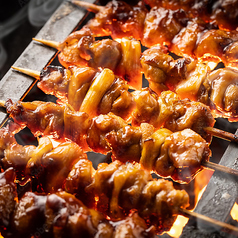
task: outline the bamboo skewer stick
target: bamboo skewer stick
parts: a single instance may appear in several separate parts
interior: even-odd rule
[[[95,4],[90,3],[82,1],[73,1],[75,0],[71,1],[72,4],[73,2],[73,4],[87,9],[88,10],[92,11],[92,12],[96,13],[104,9],[104,7],[103,6],[99,6]]]
[[[60,43],[55,41],[46,40],[34,38],[32,38],[33,40],[41,43],[50,47],[54,48],[58,50],[60,46]]]
[[[38,71],[27,69],[19,67],[12,66],[11,68],[13,68],[15,70],[20,72],[24,74],[35,78],[38,79],[40,78],[40,72]]]
[[[211,127],[205,127],[204,130],[208,133],[219,138],[220,138],[230,141],[238,143],[238,136],[234,134],[215,128]]]
[[[204,166],[206,168],[213,169],[211,170],[218,171],[229,174],[233,176],[238,176],[238,170],[234,169],[218,164],[208,161],[204,161],[206,162],[202,162],[202,166]]]
[[[181,214],[182,215],[191,217],[191,216],[201,220],[205,222],[207,222],[213,225],[213,226],[217,226],[223,228],[230,230],[228,231],[236,232],[237,235],[238,233],[238,227],[236,227],[232,225],[222,222],[212,218],[206,216],[198,213],[189,211],[185,209],[180,208],[179,210]]]

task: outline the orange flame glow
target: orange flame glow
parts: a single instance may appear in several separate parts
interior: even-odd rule
[[[183,217],[185,216],[178,215],[178,216],[172,227],[168,233],[171,236],[175,238],[178,238],[181,234],[184,227],[187,223],[189,219],[190,218]]]
[[[236,202],[231,210],[231,214],[230,212],[232,218],[234,218],[232,219],[238,221],[238,205]]]
[[[201,197],[204,192],[209,181],[213,173],[213,171],[204,169],[204,170],[199,173],[195,178],[195,185],[194,183],[195,189],[194,191],[195,195],[195,203],[196,203],[195,207],[196,207],[197,203]],[[181,234],[185,225],[186,225],[189,219],[189,218],[179,215],[178,216],[176,220],[168,233],[168,234],[174,238],[178,238]],[[194,209],[190,210],[193,211]]]

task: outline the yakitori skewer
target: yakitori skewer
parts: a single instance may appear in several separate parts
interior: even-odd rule
[[[179,182],[188,182],[205,166],[202,166],[203,162],[208,161],[210,154],[209,144],[199,135],[190,129],[186,129],[182,131],[173,133],[169,129],[163,128],[155,131],[153,126],[143,122],[140,127],[133,127],[129,125],[121,118],[110,113],[106,115],[100,115],[90,119],[86,113],[79,113],[71,110],[65,106],[47,102],[19,102],[15,104],[8,100],[5,104],[10,115],[21,128],[26,126],[31,130],[34,135],[51,135],[60,140],[72,140],[82,147],[86,151],[90,150],[106,154],[111,151],[113,159],[119,159],[124,162],[129,161],[136,161],[141,163],[146,169],[154,171],[161,176],[166,177],[170,177]],[[226,171],[226,167],[217,165],[217,169],[221,168],[222,172]],[[233,175],[238,175],[238,173],[233,173]],[[230,172],[228,168],[226,172]]]
[[[238,0],[232,1],[228,1],[222,2],[218,1],[214,1],[211,3],[208,1],[200,1],[199,4],[195,1],[184,2],[177,0],[170,1],[166,0],[145,0],[144,2],[150,6],[151,8],[156,7],[163,7],[167,9],[175,10],[182,9],[187,12],[189,17],[192,18],[200,17],[205,21],[215,22],[221,28],[228,30],[234,30],[238,27],[236,10],[238,6]],[[71,2],[76,5],[87,9],[97,13],[101,11],[105,11],[105,7],[90,3],[82,1],[76,0],[72,0]]]
[[[130,86],[139,89],[142,87],[142,75],[140,62],[141,50],[141,45],[139,41],[131,38],[123,38],[116,41],[110,39],[106,39],[95,41],[95,40],[90,31],[87,29],[73,33],[66,38],[64,42],[60,43],[53,41],[34,39],[39,42],[54,48],[61,51],[61,52],[58,56],[60,63],[66,68],[73,65],[80,66],[87,66],[92,67],[96,69],[100,68],[109,68],[119,76],[126,80]],[[67,47],[64,47],[66,43]]]
[[[237,47],[238,35],[234,27],[231,31],[217,29],[216,24],[207,24],[207,19],[201,20],[199,16],[194,17],[188,14],[191,9],[186,1],[182,8],[177,7],[182,3],[177,1],[174,6],[167,3],[157,1],[158,5],[152,4],[153,8],[148,12],[142,3],[135,6],[131,6],[124,2],[120,1],[116,3],[113,1],[107,4],[104,8],[98,8],[99,11],[94,18],[89,21],[86,25],[96,35],[112,35],[113,39],[119,38],[123,36],[132,36],[137,39],[141,40],[142,44],[148,47],[158,44],[168,46],[170,51],[178,55],[188,55],[195,58],[201,58],[208,62],[212,61],[217,62],[222,61],[227,66],[237,66]],[[230,8],[230,11],[234,11],[233,1],[230,5],[226,3],[218,11],[221,15],[226,11],[225,8]],[[73,1],[77,5],[82,6],[85,4],[81,1]],[[90,6],[95,10],[95,4],[87,4],[87,10]],[[120,12],[124,12],[124,18],[120,19]],[[207,10],[205,3],[203,12]],[[189,10],[181,10],[188,6]],[[237,19],[237,15],[235,12],[233,16]],[[196,7],[201,5],[196,3]],[[238,21],[234,19],[233,23]],[[214,23],[214,19],[210,22]],[[227,17],[222,17],[223,20]],[[227,21],[232,26],[231,22]],[[134,24],[138,25],[131,27]]]
[[[237,92],[237,77],[238,73],[237,69],[231,67],[227,67],[213,70],[209,65],[199,61],[200,60],[192,60],[188,58],[180,58],[175,60],[169,53],[167,48],[160,46],[155,46],[143,52],[141,59],[140,61],[139,52],[138,53],[135,68],[133,62],[129,63],[125,60],[121,68],[121,75],[125,74],[124,67],[127,66],[126,72],[127,71],[132,73],[136,67],[136,71],[142,67],[139,72],[143,72],[146,78],[149,82],[150,87],[158,94],[165,90],[171,90],[176,92],[181,98],[185,97],[190,99],[190,100],[202,102],[211,108],[214,117],[224,117],[229,119],[229,121],[236,121],[238,117],[237,115],[238,107],[236,98]],[[87,48],[90,45],[86,39],[91,36],[86,36],[83,31],[81,31],[72,33],[65,42],[64,48],[66,51],[62,55],[67,58],[67,63],[71,62],[71,65],[75,65],[72,61],[79,54],[85,57],[85,54],[80,52],[88,52]],[[110,62],[115,62],[109,57],[101,53],[100,58],[110,59]],[[115,52],[110,48],[112,43],[104,42],[103,45],[109,47],[110,51]],[[69,44],[65,43],[69,41],[74,45],[73,50],[69,48]],[[133,86],[140,91],[139,83],[140,80]],[[134,57],[132,53],[128,50],[129,54],[126,58]],[[127,48],[127,41],[130,45],[131,40],[125,40],[125,45]],[[215,47],[210,47],[217,52],[221,51]],[[98,49],[93,47],[93,51],[97,52]],[[81,41],[85,43],[80,43],[80,47],[77,46]],[[91,62],[96,61],[92,57]],[[216,46],[220,46],[219,41]],[[228,62],[233,62],[229,58]]]
[[[86,236],[91,238],[101,236],[110,238],[125,235],[130,238],[134,237],[135,231],[138,238],[155,237],[156,231],[155,227],[150,227],[150,223],[147,222],[135,211],[131,213],[127,217],[123,216],[119,221],[109,221],[109,216],[105,217],[104,212],[100,212],[84,205],[82,202],[73,195],[63,191],[47,194],[38,194],[32,191],[26,192],[20,197],[18,197],[16,184],[14,182],[15,177],[14,168],[10,168],[0,174],[0,188],[4,195],[0,197],[3,212],[0,217],[0,231],[2,235],[10,235],[16,237],[24,236],[26,237],[34,234],[38,234],[40,229],[40,234],[49,236],[59,235],[66,238],[70,233],[70,237]],[[164,188],[166,192],[173,191],[167,198],[160,196],[162,201],[162,198],[170,200],[170,205],[167,207],[169,212],[160,212],[165,210],[164,205],[160,207],[159,199],[156,199],[156,206],[150,207],[151,211],[156,210],[159,216],[162,215],[166,220],[171,219],[165,224],[159,219],[153,219],[152,224],[161,224],[157,231],[161,232],[164,230],[168,230],[175,218],[174,214],[180,213],[187,216],[193,216],[202,219],[210,224],[226,228],[230,231],[237,231],[236,227],[223,223],[184,209],[188,198],[186,192],[173,189],[170,182],[166,181],[154,181],[141,170],[138,170],[138,166],[133,166],[136,168],[128,173],[135,177],[135,182],[140,179],[139,175],[143,178],[150,179],[149,183],[138,188],[137,192],[149,205],[150,196],[139,194],[145,187],[149,193],[149,187],[153,187],[153,193],[156,193],[155,188],[160,192]],[[128,178],[124,178],[125,182],[122,186],[118,187],[118,176],[124,172],[115,167],[109,176],[110,178],[114,173],[115,186],[113,186],[113,191],[119,190],[123,190],[128,193],[130,191],[126,189]],[[103,190],[107,187],[106,183],[95,183],[95,180],[93,185],[97,192],[99,188]],[[128,207],[127,199],[118,201]],[[107,167],[102,165],[100,169],[106,172]],[[149,215],[149,211],[145,212],[141,212],[143,216]],[[109,202],[113,200],[108,193]],[[136,200],[132,199],[132,203],[136,204]],[[176,203],[171,206],[171,201]],[[176,197],[180,198],[176,202]],[[96,175],[93,179],[97,180]],[[165,188],[166,184],[170,186]],[[129,196],[134,196],[130,193]],[[173,213],[171,217],[171,210]],[[104,198],[104,204],[106,203]]]
[[[69,89],[66,90],[59,93],[57,90],[57,86],[50,82],[50,73],[56,70],[57,72],[61,70],[63,73],[63,69],[57,68],[49,68],[42,72],[42,77],[40,72],[12,66],[12,68],[25,74],[33,77],[40,80],[44,80],[44,76],[49,83],[45,87],[41,85],[38,86],[46,93],[49,93],[59,97],[64,103],[68,103],[73,106],[74,109],[86,112],[91,116],[100,115],[95,113],[98,109],[94,107],[99,104],[95,102],[91,96],[89,101],[94,105],[93,113],[89,113],[92,109],[91,105],[89,110],[85,111],[85,107],[81,108],[77,105],[75,107],[75,98],[74,96],[74,100],[69,100],[71,91],[75,94],[74,92],[79,91],[79,86],[73,91]],[[202,135],[202,130],[211,135],[231,141],[238,143],[237,136],[219,129],[213,128],[214,121],[209,113],[209,108],[204,107],[204,109],[207,113],[202,120],[203,114],[200,112],[195,113],[195,111],[192,113],[194,117],[198,113],[200,118],[190,118],[190,121],[194,121],[189,127],[194,130],[205,138],[205,134]],[[146,108],[154,106],[154,111],[161,111],[161,109],[156,109],[159,105],[168,107],[174,104],[175,110],[171,110],[170,114],[171,113],[175,113],[175,115],[179,105],[180,109],[189,105],[189,101],[183,103],[182,105],[183,100],[178,100],[174,94],[169,94],[163,93],[164,97],[161,96],[159,97],[160,103],[158,104],[151,105],[151,100],[156,100],[156,94],[149,94],[149,90],[147,93],[151,98],[150,100],[145,97],[147,91],[135,91],[133,95],[135,97],[136,95],[136,101],[142,101],[146,105],[140,107]],[[132,112],[132,124],[140,125],[141,122],[147,122],[151,124],[156,127],[161,127],[162,125],[174,131],[178,130],[168,126],[171,125],[171,121],[169,119],[169,114],[165,117],[165,110],[163,113],[163,118],[159,120],[160,114],[157,115],[158,118],[155,120],[147,120],[142,118],[152,117],[156,114],[150,115],[144,109],[140,113],[140,122],[135,116],[132,111],[139,110],[136,105],[133,109],[129,107],[120,108],[120,113],[116,114],[126,119]],[[200,127],[204,127],[202,129],[198,129],[195,125],[196,121],[200,121]],[[193,103],[194,107],[198,107],[202,105],[202,103]],[[62,88],[59,82],[59,74],[57,77],[57,85]],[[180,113],[180,117],[189,117],[184,115]],[[201,125],[201,120],[207,121],[207,123],[202,123]],[[179,128],[183,129],[186,128],[180,125]],[[68,84],[64,81],[62,81],[64,85]],[[166,100],[170,102],[170,104],[166,104]],[[102,83],[104,89],[106,84]],[[88,75],[86,75],[91,77],[91,73]],[[52,86],[52,90],[48,87]],[[77,76],[79,73],[77,70]],[[67,73],[63,74],[67,76]],[[129,89],[126,86],[125,89]],[[101,92],[103,89],[99,89]],[[170,95],[171,99],[168,99]],[[100,99],[103,97],[97,97]],[[107,114],[110,111],[106,111]],[[209,140],[208,136],[206,140]],[[83,100],[87,101],[86,98]],[[61,98],[66,96],[66,98]],[[134,102],[132,100],[131,104]],[[116,111],[110,110],[111,111],[115,112]],[[168,121],[165,123],[166,119]],[[156,122],[160,121],[160,123]],[[185,126],[188,128],[189,126]]]
[[[159,6],[174,10],[178,9],[182,9],[188,13],[191,18],[199,17],[203,19],[207,22],[212,22],[219,26],[220,29],[231,30],[235,30],[238,26],[238,19],[237,12],[238,2],[237,0],[227,1],[222,1],[216,0],[211,2],[206,0],[199,1],[195,0],[184,1],[176,0],[145,0],[144,2],[151,7]]]
[[[90,238],[99,237],[105,237],[110,238],[127,235],[129,237],[134,237],[133,233],[135,232],[141,238],[151,237],[155,238],[155,229],[148,229],[146,222],[139,216],[137,212],[132,213],[128,216],[123,217],[119,222],[112,221],[102,213],[86,206],[78,199],[75,196],[64,191],[60,191],[52,193],[41,193],[41,194],[30,191],[26,191],[23,195],[19,196],[17,192],[23,188],[18,189],[14,181],[15,177],[14,168],[10,168],[3,172],[1,170],[0,177],[0,189],[1,193],[0,200],[1,207],[0,224],[0,231],[2,236],[7,237],[61,237],[69,237],[73,238],[80,237]]]

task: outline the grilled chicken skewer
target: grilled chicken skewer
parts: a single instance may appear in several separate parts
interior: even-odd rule
[[[143,52],[139,65],[141,62],[142,67],[141,71],[143,71],[147,80],[149,81],[150,86],[158,95],[161,91],[169,89],[176,92],[182,98],[187,97],[192,100],[202,102],[210,107],[212,110],[214,117],[223,117],[227,118],[231,121],[237,121],[237,103],[235,99],[237,94],[236,80],[238,72],[236,69],[228,67],[212,71],[209,66],[196,60],[192,60],[188,58],[180,58],[176,60],[171,57],[168,53],[168,51],[165,47],[157,46]],[[80,35],[82,41],[85,36]],[[217,48],[215,52],[221,52]],[[105,57],[102,53],[100,57]],[[133,67],[130,71],[134,72]],[[71,57],[73,54],[67,54]],[[105,46],[108,43],[104,42]],[[76,44],[77,40],[73,43]],[[134,57],[131,54],[130,57]],[[72,38],[75,33],[73,33]],[[220,46],[219,42],[218,46]]]
[[[210,155],[209,145],[201,136],[189,129],[182,130],[182,131],[173,133],[169,130],[164,128],[154,131],[154,127],[149,124],[143,122],[140,127],[134,127],[129,125],[121,118],[111,113],[105,115],[101,115],[90,119],[86,113],[80,113],[70,110],[68,107],[48,102],[19,102],[14,104],[9,100],[6,104],[7,110],[18,124],[22,128],[26,126],[30,129],[35,136],[42,135],[52,135],[54,138],[74,141],[86,151],[92,151],[106,154],[111,151],[113,159],[119,159],[123,162],[132,161],[140,162],[146,169],[154,171],[161,176],[166,177],[170,177],[179,182],[189,182],[203,166],[200,166],[207,161]],[[227,171],[234,175],[237,171]],[[210,164],[206,162],[206,167]]]
[[[218,25],[220,29],[229,30],[235,30],[238,26],[238,19],[237,12],[238,2],[237,0],[229,1],[222,1],[216,0],[211,2],[206,0],[201,1],[193,0],[184,1],[176,0],[144,0],[150,7],[163,7],[174,10],[178,9],[182,9],[188,13],[192,18],[197,17],[201,18],[207,22],[212,22]],[[97,10],[103,10],[102,8]]]
[[[118,222],[113,222],[106,219],[105,215],[93,209],[87,207],[79,200],[72,195],[64,191],[48,194],[39,194],[31,192],[27,192],[19,199],[17,195],[17,188],[14,182],[15,173],[13,168],[9,168],[4,172],[0,174],[0,190],[3,192],[4,196],[0,196],[1,209],[2,211],[0,218],[0,232],[5,237],[32,237],[32,233],[39,237],[86,237],[90,238],[97,237],[108,237],[106,238],[119,237],[125,234],[131,238],[135,238],[134,233],[140,238],[155,237],[155,229],[147,229],[147,225],[145,222],[136,212],[123,219]]]
[[[159,93],[164,90],[171,90],[177,93],[182,98],[189,98],[190,100],[202,102],[210,107],[214,117],[223,117],[228,118],[229,121],[237,121],[237,112],[238,108],[236,99],[237,95],[237,86],[238,70],[234,68],[228,67],[213,70],[212,71],[208,65],[194,61],[188,63],[185,58],[182,58],[175,60],[170,56],[165,48],[156,46],[143,52],[141,60],[143,71],[151,87],[155,92]]]
[[[62,191],[46,195],[27,192],[20,198],[17,197],[17,188],[14,183],[15,175],[13,168],[9,168],[4,172],[0,174],[0,190],[4,192],[4,196],[0,197],[3,212],[0,217],[1,231],[2,235],[18,237],[27,237],[38,232],[41,227],[41,235],[68,237],[69,233],[71,238],[80,236],[89,237],[98,237],[98,235],[109,238],[114,237],[120,237],[122,231],[128,238],[143,238],[155,236],[155,227],[146,228],[151,224],[146,224],[144,220],[139,216],[137,212],[130,213],[129,217],[122,218],[117,222],[109,221],[105,219],[105,215],[95,210],[88,208],[79,200],[69,193]],[[150,180],[147,185],[136,186],[136,193],[140,193],[141,199],[145,199],[149,205],[150,201],[150,196],[145,195],[150,191],[149,187],[153,187],[154,194],[164,190],[167,192],[167,198],[161,196],[161,203],[166,199],[170,200],[168,207],[169,212],[164,213],[164,206],[160,206],[159,198],[156,201],[156,207],[150,208],[152,212],[155,209],[159,216],[169,217],[170,221],[166,223],[165,227],[160,227],[156,229],[160,231],[169,229],[170,224],[178,213],[178,211],[191,216],[198,215],[181,208],[187,206],[188,200],[187,194],[183,191],[174,190],[170,182],[161,180],[154,180],[136,165],[127,165],[127,172],[133,176],[135,182],[145,178]],[[126,176],[123,185],[118,187],[118,181],[124,165],[120,166],[119,162],[114,162],[113,166],[102,164],[99,169],[98,174],[94,176],[92,185],[87,189],[97,191],[104,191],[110,183],[104,183],[102,187],[97,181],[103,174],[107,173],[107,178],[103,177],[105,181],[113,175],[114,175],[113,193],[117,193],[118,189],[122,191],[121,196],[129,192],[129,186],[133,186]],[[221,222],[220,227],[227,227],[233,231],[238,231],[235,227],[222,223]],[[112,207],[116,200],[110,199],[110,194],[107,194],[109,200]],[[128,202],[119,201],[128,209]],[[157,224],[164,224],[160,219],[156,219]],[[206,216],[205,219],[212,224],[217,222],[211,221]],[[136,200],[132,199],[132,205],[136,204]],[[148,216],[150,211],[146,211],[144,215]],[[147,192],[141,194],[141,190]],[[180,198],[178,201],[175,196]],[[133,196],[130,192],[128,195]],[[143,216],[143,208],[141,212]],[[170,204],[173,200],[173,205]]]
[[[66,106],[47,102],[20,102],[13,104],[10,100],[5,103],[7,111],[14,120],[21,128],[28,127],[35,136],[44,135],[51,135],[60,140],[67,139],[75,142],[82,147],[84,151],[92,151],[106,154],[111,151],[114,159],[119,159],[124,162],[129,161],[141,162],[143,166],[151,170],[157,170],[164,177],[170,176],[179,181],[189,181],[201,168],[201,162],[208,160],[210,154],[209,145],[201,136],[189,129],[174,133],[167,129],[160,129],[154,132],[154,127],[146,123],[142,123],[140,127],[134,127],[129,125],[121,118],[111,113],[91,118],[85,113],[72,111]],[[189,171],[191,172],[190,176],[186,175],[185,173],[181,174],[180,168],[186,168],[190,167]],[[169,150],[178,150],[177,146],[180,148],[179,153],[169,153]],[[194,151],[195,146],[200,149]],[[159,148],[165,146],[163,151]],[[154,154],[148,155],[152,152]]]
[[[147,10],[141,2],[135,6],[131,6],[124,2],[120,1],[113,1],[108,3],[105,7],[98,7],[99,11],[94,18],[89,21],[86,26],[88,28],[96,35],[111,35],[113,39],[130,36],[140,40],[145,47],[150,47],[157,44],[161,45],[166,45],[170,51],[178,55],[183,56],[189,55],[191,57],[198,59],[202,58],[204,60],[209,62],[213,61],[217,63],[221,61],[227,66],[237,66],[237,47],[238,35],[235,29],[229,32],[225,30],[217,29],[216,26],[206,23],[207,19],[204,21],[197,17],[192,17],[187,10],[185,11],[178,7],[177,3],[174,7],[166,2],[161,2],[156,6],[152,4],[153,8],[148,12]],[[73,1],[73,3],[84,7],[84,1]],[[92,9],[95,11],[98,6],[91,4]],[[90,8],[90,4],[86,3],[86,8]],[[121,18],[121,12],[125,13],[123,18]],[[186,2],[184,6],[189,6],[189,3]],[[196,4],[196,6],[200,6],[200,4]]]
[[[151,8],[156,7],[161,7],[172,10],[177,10],[182,9],[188,14],[189,18],[196,18],[198,17],[202,19],[206,22],[210,22],[214,23],[219,26],[220,29],[228,30],[234,30],[238,27],[237,20],[238,20],[236,10],[238,6],[238,1],[213,1],[212,5],[209,1],[195,1],[197,0],[191,1],[192,0],[187,1],[183,1],[175,0],[171,1],[165,0],[161,1],[151,0],[146,0],[142,2],[144,2],[150,6]],[[100,16],[110,11],[105,8],[116,8],[116,6],[113,6],[113,1],[109,3],[105,6],[100,6],[90,3],[82,1],[72,0],[71,2],[76,5],[80,6],[89,10],[95,13],[101,12]],[[117,6],[118,9],[121,6]],[[133,9],[133,5],[131,8]]]
[[[55,42],[36,39],[34,38],[35,41],[38,41],[49,46],[57,49],[61,51],[61,52],[58,56],[60,63],[66,68],[72,65],[81,66],[88,66],[96,69],[101,68],[106,68],[110,69],[127,81],[128,81],[129,85],[139,90],[142,86],[142,75],[140,62],[141,50],[141,46],[139,41],[134,39],[126,38],[119,39],[116,41],[108,39],[100,40],[96,41],[89,30],[85,28],[85,30],[78,31],[68,36],[63,43],[59,43]]]
[[[157,128],[163,126],[173,131],[173,132],[187,128],[191,128],[208,141],[212,138],[202,129],[208,127],[213,127],[215,122],[213,117],[209,108],[201,103],[191,102],[188,99],[180,100],[176,94],[171,92],[164,92],[159,96],[148,88],[144,88],[141,90],[137,90],[131,93],[128,91],[129,87],[123,80],[116,76],[113,76],[113,73],[105,69],[98,75],[96,70],[89,68],[81,68],[71,67],[68,69],[63,69],[58,67],[49,66],[41,72],[30,71],[20,68],[13,67],[14,69],[39,79],[38,85],[45,93],[54,95],[58,97],[61,103],[69,104],[74,110],[78,111],[85,112],[91,117],[112,112],[126,120],[134,126],[140,126],[140,124],[145,122],[150,124]]]
[[[192,129],[209,142],[211,139],[211,135],[237,142],[237,139],[235,135],[213,128],[215,121],[209,108],[203,104],[198,102],[191,102],[187,99],[180,100],[176,94],[171,92],[162,92],[160,96],[146,88],[129,93],[127,84],[119,78],[115,79],[110,89],[106,92],[105,91],[105,86],[108,82],[108,77],[99,77],[102,81],[96,91],[105,92],[104,96],[95,95],[96,100],[90,96],[90,106],[83,106],[81,110],[81,105],[87,105],[88,97],[86,97],[86,90],[82,85],[87,83],[97,75],[97,71],[90,68],[81,68],[71,67],[68,69],[63,69],[59,67],[49,66],[41,72],[15,67],[14,69],[40,80],[38,87],[42,89],[45,93],[57,96],[62,103],[70,104],[75,111],[82,110],[91,116],[95,116],[112,112],[126,120],[134,126],[138,126],[142,123],[146,122],[152,125],[156,128],[165,127],[174,132],[188,128]],[[148,74],[153,76],[152,71],[148,71]],[[163,71],[159,67],[154,70]],[[143,60],[149,65],[150,61]],[[152,55],[150,57],[157,57]]]

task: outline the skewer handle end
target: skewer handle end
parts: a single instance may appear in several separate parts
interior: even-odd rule
[[[55,41],[46,40],[42,39],[32,38],[32,40],[39,42],[50,47],[54,48],[58,50],[60,46],[60,43]]]
[[[96,4],[89,3],[87,2],[81,1],[71,0],[73,1],[69,1],[73,4],[77,6],[79,6],[87,9],[88,10],[93,12],[96,13],[104,9],[104,7],[96,5]]]
[[[40,79],[40,72],[38,71],[27,69],[19,67],[11,66],[11,68],[22,73],[35,78],[38,79]]]

